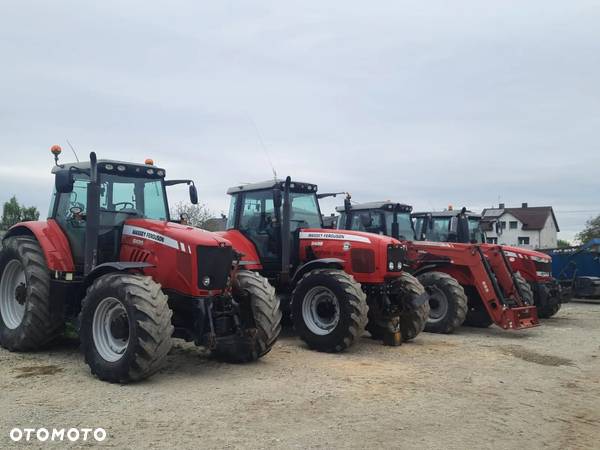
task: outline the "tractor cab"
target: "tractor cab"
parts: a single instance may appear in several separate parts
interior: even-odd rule
[[[288,259],[290,264],[283,264],[287,267],[296,265],[298,256],[294,249],[298,247],[297,243],[301,229],[323,229],[323,223],[317,195],[317,186],[313,184],[288,180],[273,180],[269,181],[242,185],[230,188],[227,192],[231,197],[230,209],[227,224],[227,230],[237,230],[253,243],[255,247],[266,275],[272,277],[281,272],[283,260]]]
[[[54,219],[66,235],[70,245],[76,272],[87,273],[96,265],[119,259],[121,238],[125,222],[130,219],[151,219],[165,222],[170,220],[167,198],[165,187],[176,184],[185,183],[190,186],[190,201],[197,204],[197,192],[192,180],[181,180],[165,181],[165,170],[155,166],[152,160],[147,159],[144,165],[111,160],[96,160],[92,157],[91,161],[56,165],[51,172],[55,175],[55,188],[50,202],[49,219]]]
[[[411,217],[412,207],[405,204],[383,201],[377,202],[363,203],[359,205],[337,207],[336,211],[340,213],[338,220],[338,228],[343,229],[364,231],[372,233],[390,236],[400,240],[415,240],[415,233]],[[349,203],[349,198],[347,198],[345,203]]]
[[[481,215],[472,212],[463,207],[460,211],[450,209],[445,211],[429,212],[419,212],[411,214],[414,221],[416,239],[438,242],[449,242],[478,244],[485,243],[485,234],[481,226]]]

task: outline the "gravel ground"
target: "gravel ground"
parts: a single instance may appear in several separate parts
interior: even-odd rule
[[[415,341],[397,348],[385,347],[365,337],[346,354],[336,355],[311,352],[291,333],[283,336],[269,355],[257,363],[246,365],[226,365],[211,360],[202,350],[179,342],[168,358],[167,368],[146,382],[127,386],[111,385],[92,378],[79,353],[76,342],[65,342],[46,353],[15,354],[0,349],[0,449],[14,445],[8,437],[12,427],[81,428],[106,428],[108,435],[102,446],[121,448],[244,448],[334,448],[523,448],[598,448],[600,440],[600,304],[570,303],[540,328],[519,332],[504,332],[494,328],[484,330],[464,328],[454,335],[421,334]],[[41,444],[36,441],[19,447],[59,448],[60,444]]]

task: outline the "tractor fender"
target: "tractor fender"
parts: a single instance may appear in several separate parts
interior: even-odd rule
[[[413,271],[411,271],[411,274],[416,277],[421,274],[426,272],[430,272],[435,269],[450,265],[447,263],[437,263],[433,264],[429,264],[422,266],[417,269]]]
[[[339,269],[343,270],[344,266],[344,260],[337,258],[323,258],[319,259],[312,260],[298,267],[294,273],[292,280],[295,283],[301,279],[303,275],[312,270],[319,268],[330,268]]]
[[[88,274],[85,277],[83,285],[84,289],[91,285],[95,279],[112,272],[127,272],[131,270],[148,268],[149,267],[155,267],[154,265],[146,262],[107,262],[97,266]]]
[[[66,272],[74,272],[75,268],[69,243],[66,236],[56,221],[51,218],[46,221],[31,221],[18,223],[9,229],[3,240],[16,236],[31,236],[35,237],[43,251],[47,266],[49,271]]]

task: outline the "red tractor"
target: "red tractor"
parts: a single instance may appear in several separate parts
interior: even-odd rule
[[[285,181],[276,180],[233,187],[228,190],[231,202],[226,231],[221,233],[243,256],[240,263],[245,269],[259,271],[275,286],[284,312],[291,313],[291,319],[298,334],[312,349],[329,352],[339,352],[351,346],[361,335],[365,327],[375,339],[382,339],[387,345],[396,345],[414,338],[423,330],[429,310],[427,296],[421,284],[411,275],[403,271],[406,246],[392,238],[353,231],[336,231],[324,228],[318,199],[334,194],[317,194],[317,185],[293,181],[288,176]]]
[[[341,213],[338,222],[338,227],[388,235],[405,242],[407,249],[407,269],[418,278],[429,294],[430,313],[425,330],[431,332],[450,333],[463,324],[488,328],[493,322],[506,331],[533,327],[539,324],[530,288],[526,282],[511,270],[508,259],[502,248],[498,246],[488,248],[485,253],[480,245],[470,244],[414,241],[414,231],[410,206],[389,201],[358,204],[352,204],[347,196],[344,207],[336,208]]]
[[[532,290],[539,317],[548,318],[556,314],[560,310],[561,304],[567,300],[562,294],[560,285],[552,276],[552,259],[547,254],[523,248],[502,245],[503,250],[513,270],[526,280]],[[459,211],[455,210],[413,213],[417,238],[419,240],[443,242],[475,243],[481,244],[484,254],[497,246],[493,244],[486,244],[486,237],[481,225],[481,215],[470,212],[464,208]]]
[[[274,290],[262,276],[238,267],[238,256],[228,241],[214,234],[170,221],[165,187],[177,184],[189,184],[190,201],[197,204],[197,192],[192,180],[165,180],[165,171],[148,160],[143,164],[96,159],[95,153],[90,153],[90,162],[58,164],[59,146],[51,148],[55,156],[55,188],[47,221],[22,222],[12,227],[4,237],[0,260],[0,345],[12,351],[36,350],[50,344],[61,332],[66,322],[73,322],[78,327],[82,350],[92,373],[102,380],[124,383],[148,377],[161,367],[172,345],[173,336],[210,348],[217,357],[236,362],[251,361],[265,355],[272,347],[279,334],[281,315]]]

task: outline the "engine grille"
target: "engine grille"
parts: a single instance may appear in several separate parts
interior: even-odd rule
[[[205,290],[222,289],[226,288],[228,278],[232,268],[233,258],[233,249],[229,246],[197,246],[198,277],[198,288]],[[208,276],[210,278],[210,282],[208,286],[203,284],[203,279]]]
[[[353,272],[358,273],[371,273],[375,272],[375,258],[373,250],[369,249],[351,249],[351,260],[352,268]]]
[[[550,262],[545,262],[535,261],[535,265],[537,273],[538,272],[545,272],[547,273],[552,274],[552,263]]]

